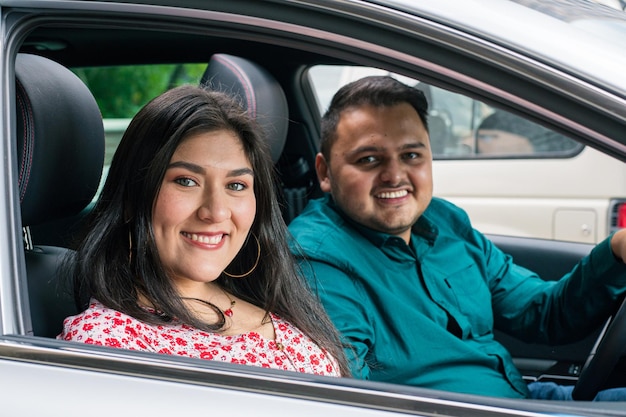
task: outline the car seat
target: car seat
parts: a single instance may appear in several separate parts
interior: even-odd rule
[[[30,239],[29,227],[75,215],[88,205],[97,191],[102,171],[104,158],[104,129],[100,111],[94,97],[82,81],[68,69],[57,63],[41,56],[26,54],[18,54],[15,67],[16,83],[16,105],[18,168],[18,184],[25,248],[25,254],[32,333],[37,336],[54,337],[61,332],[63,318],[77,313],[70,288],[57,275],[57,267],[69,248],[39,245]]]
[[[201,80],[201,84],[211,89],[221,91],[238,98],[243,106],[257,122],[262,130],[269,144],[272,160],[276,164],[283,150],[287,135],[289,117],[287,101],[283,89],[277,81],[267,70],[256,63],[243,58],[225,54],[214,54],[211,58],[208,66]]]

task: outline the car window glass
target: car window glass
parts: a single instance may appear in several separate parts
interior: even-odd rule
[[[537,124],[463,95],[446,90],[406,77],[375,68],[352,66],[317,66],[310,69],[309,77],[318,101],[320,113],[324,112],[328,106],[333,95],[342,85],[368,75],[389,75],[424,91],[429,103],[429,128],[434,159],[509,158],[533,158],[574,156],[583,146],[564,136]]]

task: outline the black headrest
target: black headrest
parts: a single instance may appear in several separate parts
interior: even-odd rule
[[[18,54],[16,64],[17,138],[18,142],[19,166],[18,180],[23,224],[31,226],[78,213],[91,201],[98,187],[102,171],[104,156],[104,132],[101,114],[94,98],[83,82],[68,69],[53,61],[36,55]]]
[[[214,90],[222,91],[239,98],[246,109],[257,121],[263,130],[270,145],[272,159],[276,164],[281,154],[287,137],[288,121],[288,110],[287,101],[283,90],[274,77],[266,70],[255,63],[242,58],[225,54],[215,54],[211,58],[207,69],[202,78],[201,83]]]

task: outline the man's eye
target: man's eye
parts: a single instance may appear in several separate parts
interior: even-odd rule
[[[190,178],[182,177],[184,178],[178,178],[174,181],[177,183],[185,187],[192,187],[197,185],[196,181],[195,181]]]
[[[405,159],[418,159],[420,156],[420,154],[415,152],[408,152],[410,153],[406,153],[404,156]]]
[[[369,164],[373,163],[377,161],[377,158],[373,156],[366,156],[366,157],[359,158],[357,162],[360,164]]]
[[[237,182],[238,183],[232,183],[228,185],[228,188],[234,191],[242,191],[246,189],[247,187],[245,184]]]

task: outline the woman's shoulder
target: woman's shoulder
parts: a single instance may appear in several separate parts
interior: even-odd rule
[[[116,310],[107,307],[97,300],[92,298],[89,303],[88,307],[82,312],[76,315],[68,317],[64,320],[64,327],[73,327],[87,322],[93,325],[103,324],[110,325],[121,325],[121,321],[126,322],[136,320],[132,317]]]
[[[91,299],[87,309],[77,315],[68,317],[64,320],[62,333],[56,339],[74,341],[97,345],[145,350],[148,348],[140,340],[139,334],[147,329],[144,323],[124,313],[107,307],[95,299]]]

